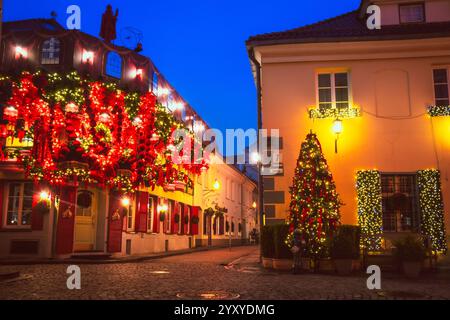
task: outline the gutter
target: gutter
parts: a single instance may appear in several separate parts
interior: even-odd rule
[[[257,135],[258,152],[260,152],[259,148],[261,135],[260,136],[259,130],[262,129],[262,97],[261,74],[261,65],[255,56],[254,46],[248,46],[248,55],[251,61],[255,68],[255,78],[257,93],[257,119],[258,137]],[[258,163],[258,202],[259,216],[260,236],[262,229],[263,223],[264,209],[263,184],[261,172],[261,163]]]

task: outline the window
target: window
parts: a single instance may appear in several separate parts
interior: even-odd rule
[[[50,38],[50,39],[44,41],[42,46],[41,57],[41,64],[50,65],[55,64],[59,64],[60,60],[60,42],[58,39],[54,38]]]
[[[168,207],[167,216],[165,221],[166,229],[165,227],[166,233],[171,233],[172,217],[172,216],[174,213],[174,202],[173,200],[169,200],[168,203]]]
[[[32,205],[33,199],[33,182],[13,182],[8,184],[8,194],[6,207],[7,211],[6,217],[5,226],[17,227],[30,226],[31,224]]]
[[[435,102],[436,106],[446,106],[450,105],[449,100],[448,74],[448,73],[447,69],[434,69],[433,72],[434,89],[435,97]]]
[[[381,174],[382,184],[382,201],[383,223],[383,230],[386,232],[398,232],[417,231],[419,227],[419,216],[417,190],[416,180],[416,176],[411,174]]]
[[[152,81],[152,91],[156,96],[158,93],[158,76],[156,72],[153,72]]]
[[[110,52],[106,54],[105,72],[107,76],[110,76],[119,79],[121,79],[122,75],[122,59],[120,55],[118,53],[114,52]]]
[[[153,230],[153,225],[155,210],[155,200],[153,197],[149,196],[148,201],[148,206],[147,225],[147,232],[151,233]]]
[[[400,23],[416,23],[425,22],[425,17],[424,10],[425,12],[424,4],[422,3],[419,3],[415,4],[410,4],[400,5],[399,7]]]
[[[191,207],[189,206],[187,206],[187,211],[186,213],[188,218],[188,222],[185,227],[185,232],[186,234],[190,234],[191,215]]]
[[[133,227],[133,215],[132,206],[130,206],[132,205],[128,206],[127,211],[127,229],[132,229]]]
[[[348,73],[324,73],[318,75],[318,105],[320,110],[332,108],[342,109],[350,107],[349,96],[349,84]]]
[[[79,190],[77,197],[76,216],[80,216],[91,217],[93,213],[92,210],[92,206],[93,196],[92,192],[91,192],[87,190],[81,190],[80,192]]]

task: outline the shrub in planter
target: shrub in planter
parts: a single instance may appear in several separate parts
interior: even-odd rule
[[[414,278],[419,276],[422,266],[424,260],[426,256],[426,250],[421,240],[416,237],[409,235],[393,243],[396,248],[394,251],[394,257],[402,263],[404,274],[409,277]]]
[[[274,245],[273,226],[267,225],[262,228],[261,239],[263,262],[264,267],[269,268],[273,267],[272,266],[272,260],[274,256]]]
[[[285,224],[278,224],[273,226],[274,230],[273,234],[274,240],[274,260],[273,264],[275,269],[284,270],[291,270],[293,262],[293,257],[292,253],[290,249],[286,243],[286,239],[288,235],[289,231],[289,226]]]
[[[159,217],[161,222],[164,222],[165,220],[165,214],[166,213],[162,212],[160,213],[160,217]]]
[[[356,226],[343,225],[338,228],[337,232],[332,241],[331,246],[331,257],[333,258],[336,269],[338,273],[342,275],[346,275],[351,273],[354,259],[358,259],[360,255],[360,250],[359,246],[360,238],[360,228]]]

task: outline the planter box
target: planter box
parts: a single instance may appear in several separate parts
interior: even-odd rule
[[[405,261],[403,263],[402,262],[404,274],[409,278],[417,278],[420,274],[422,267],[422,263],[424,262],[418,261]]]
[[[273,259],[273,268],[276,270],[282,270],[287,271],[292,270],[293,262],[293,260],[291,259]]]
[[[179,191],[185,191],[186,187],[186,183],[183,181],[174,181],[175,189]]]
[[[336,270],[339,275],[347,275],[351,274],[353,265],[353,260],[351,259],[336,259],[334,260],[335,268]]]
[[[273,260],[275,259],[269,258],[264,258],[263,256],[262,261],[263,267],[268,269],[272,269],[273,267]]]

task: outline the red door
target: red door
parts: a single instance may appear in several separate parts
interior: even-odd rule
[[[120,194],[117,192],[110,191],[108,223],[109,221],[108,238],[108,244],[107,248],[109,253],[121,252],[122,241],[123,209],[120,202]]]
[[[201,208],[193,206],[195,207],[191,207],[191,219],[195,218],[197,221],[197,223],[191,223],[190,229],[191,233],[191,235],[198,235],[199,216],[199,209]]]
[[[136,201],[137,203],[137,211],[135,217],[135,231],[137,232],[141,232],[146,233],[147,231],[147,226],[148,212],[149,194],[146,192],[138,192]]]
[[[62,186],[60,190],[60,203],[59,207],[57,227],[56,236],[56,254],[68,254],[73,252],[73,240],[74,236],[75,216],[75,209],[76,201],[77,187],[71,186]]]

